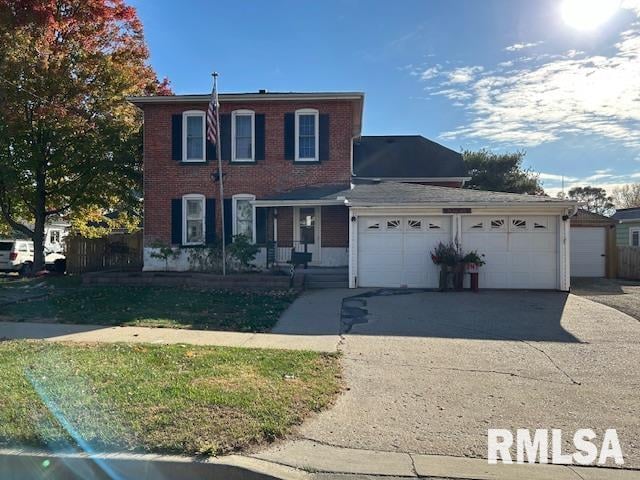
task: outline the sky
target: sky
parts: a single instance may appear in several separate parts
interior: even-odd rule
[[[578,185],[596,185],[611,190],[619,185],[640,181],[640,0],[402,0],[394,2],[368,0],[278,1],[215,1],[183,0],[180,5],[164,0],[130,0],[143,22],[152,64],[160,77],[168,77],[176,94],[207,93],[211,88],[211,71],[219,71],[220,92],[293,91],[361,91],[365,93],[363,135],[419,134],[456,150],[488,148],[497,152],[526,150],[525,166],[539,173],[545,190],[554,196],[561,189],[563,176],[565,190]],[[581,2],[578,8],[571,8],[570,2]],[[595,20],[587,29],[583,23]]]

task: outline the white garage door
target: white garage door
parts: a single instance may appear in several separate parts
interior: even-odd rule
[[[601,227],[576,227],[571,229],[570,236],[571,276],[580,277],[605,277],[605,228]]]
[[[558,289],[557,240],[557,216],[464,216],[462,220],[462,242],[464,251],[476,250],[481,254],[485,254],[486,265],[480,268],[480,288],[513,288]]]
[[[451,216],[430,217],[414,216],[386,216],[384,217],[360,217],[358,221],[358,285],[364,287],[370,286],[379,287],[437,288],[439,281],[439,270],[431,260],[430,253],[439,242],[451,242]]]

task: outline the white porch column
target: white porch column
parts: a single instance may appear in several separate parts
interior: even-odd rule
[[[357,288],[357,264],[358,266],[357,257],[358,253],[357,251],[358,237],[357,239],[358,231],[358,217],[350,207],[348,213],[349,237],[349,252],[348,256],[349,262],[349,288]],[[352,217],[356,217],[356,221],[352,221]]]

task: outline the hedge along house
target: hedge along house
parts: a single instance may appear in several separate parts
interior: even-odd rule
[[[321,267],[348,266],[350,286],[436,288],[438,271],[428,255],[439,241],[458,241],[465,250],[477,250],[485,254],[487,263],[481,270],[481,286],[488,288],[512,288],[569,289],[569,218],[575,211],[575,202],[544,197],[476,191],[461,188],[467,179],[461,154],[419,136],[361,136],[364,95],[356,92],[318,93],[261,93],[220,95],[220,132],[225,192],[223,217],[219,215],[216,150],[205,138],[205,116],[209,95],[130,98],[144,113],[144,213],[145,270],[162,270],[166,264],[150,255],[161,245],[181,246],[178,258],[169,262],[172,270],[192,269],[188,259],[189,248],[231,240],[240,232],[262,246],[275,241],[275,262],[287,263],[293,251],[311,252],[311,264]],[[265,266],[267,248],[263,248],[255,263]],[[224,222],[226,239],[219,238]]]

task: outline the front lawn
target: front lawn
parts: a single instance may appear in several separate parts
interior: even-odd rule
[[[0,319],[6,321],[54,322],[84,324],[152,326],[254,332],[268,331],[277,321],[282,312],[288,307],[295,297],[295,293],[291,291],[273,291],[265,292],[206,290],[157,287],[111,286],[70,286],[54,287],[47,298],[32,300],[3,307]]]
[[[104,451],[122,450],[164,453],[219,455],[247,448],[282,436],[311,412],[329,406],[340,387],[339,366],[337,355],[298,351],[285,351],[175,345],[168,346],[115,344],[77,345],[39,341],[4,341],[0,346],[0,447],[32,446],[60,450],[80,447],[85,450]]]

